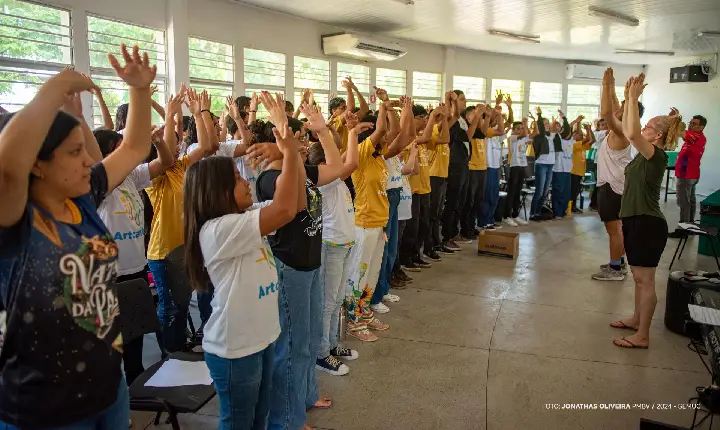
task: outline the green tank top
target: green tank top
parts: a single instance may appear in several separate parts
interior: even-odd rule
[[[662,181],[667,167],[668,156],[661,148],[654,147],[655,151],[650,159],[647,159],[640,153],[625,167],[625,183],[620,212],[620,218],[641,215],[649,215],[665,219],[659,204]]]

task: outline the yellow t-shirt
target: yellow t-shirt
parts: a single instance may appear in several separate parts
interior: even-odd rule
[[[356,195],[354,203],[355,207],[355,225],[364,228],[370,228],[385,227],[389,218],[389,204],[386,192],[386,187],[389,176],[389,172],[382,156],[373,157],[375,147],[369,137],[358,146],[359,154],[358,167],[352,174],[352,179],[355,189]]]
[[[579,176],[584,176],[586,172],[586,151],[591,148],[592,144],[585,144],[581,141],[576,141],[573,145],[573,152],[571,174]]]
[[[485,139],[476,139],[474,138],[471,140],[472,150],[471,156],[469,162],[469,170],[487,170],[486,145]],[[486,138],[490,138],[494,136],[494,129],[489,129]]]
[[[438,125],[435,125],[433,129],[433,133],[431,141],[428,145],[429,146],[428,153],[430,165],[430,176],[445,178],[447,179],[450,156],[449,144],[437,144],[435,143],[440,134]]]
[[[348,129],[346,125],[342,123],[342,117],[335,117],[333,120],[332,125],[341,137],[342,141],[342,146],[340,149],[341,153],[347,151],[348,133]]]
[[[534,146],[532,143],[533,141],[531,138],[528,142],[526,153],[526,156],[529,157],[535,157]]]
[[[147,255],[148,260],[163,260],[171,250],[184,244],[184,229],[182,217],[183,211],[183,185],[185,173],[190,163],[187,155],[176,161],[174,165],[162,174],[153,179],[150,187],[145,189],[152,204],[154,213],[152,221],[150,238]]]
[[[430,168],[429,151],[426,145],[418,145],[418,175],[411,175],[408,177],[411,188],[413,194],[427,194],[431,192],[430,177]],[[412,146],[412,143],[407,146],[403,152],[403,158],[406,163],[408,160],[410,147]]]

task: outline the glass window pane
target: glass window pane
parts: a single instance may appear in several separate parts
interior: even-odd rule
[[[568,106],[566,114],[569,121],[571,121],[578,117],[579,115],[583,115],[585,118],[584,122],[591,123],[595,120],[599,118],[599,106]]]
[[[298,89],[310,88],[311,89],[328,91],[330,87],[330,65],[329,61],[303,57],[294,56],[294,87]]]
[[[273,95],[278,92],[270,89],[250,88],[246,88],[245,92],[245,96],[252,97],[253,93],[259,94],[263,91],[269,91]],[[265,107],[260,103],[258,107],[258,111],[256,114],[256,119],[260,119],[264,120],[269,117],[269,113]]]
[[[103,97],[114,120],[117,107],[125,103],[129,103],[129,89],[126,83],[116,76],[107,74],[94,74],[92,78],[95,84],[101,88]],[[160,105],[164,106],[166,102],[166,83],[165,79],[156,79],[153,84],[158,86],[158,91],[153,95],[153,99],[157,101]],[[95,127],[103,124],[100,108],[95,97],[93,97],[93,119]],[[164,118],[162,118],[152,109],[152,120],[154,124],[159,124],[164,122]]]
[[[1,0],[0,5],[0,56],[5,58],[62,64],[72,64],[70,17],[69,11],[47,6],[15,0]]]
[[[343,80],[348,76],[350,76],[358,89],[365,96],[370,93],[370,67],[362,65],[337,62],[337,91],[344,92],[345,90],[341,85]]]
[[[530,89],[529,100],[532,105],[540,103],[553,104],[562,104],[562,83],[530,82]]]
[[[163,31],[92,16],[88,16],[88,41],[91,69],[112,69],[108,60],[108,54],[112,54],[117,57],[121,56],[120,46],[123,42],[129,47],[136,45],[149,56],[151,64],[157,64],[157,74],[163,77],[166,73],[166,63],[165,36]]]
[[[454,76],[453,89],[458,89],[464,92],[468,101],[469,106],[472,99],[474,105],[484,101],[486,97],[486,80],[483,78],[463,76]]]
[[[496,92],[500,90],[505,94],[510,95],[513,102],[513,111],[519,115],[523,111],[524,99],[524,86],[523,81],[499,79],[493,79],[492,82],[491,94],[492,102],[490,104],[494,105],[494,100],[496,96]],[[502,102],[502,109],[503,113],[508,113],[507,106]]]
[[[323,94],[313,93],[313,98],[315,102],[319,107],[324,117],[329,118],[329,112],[328,108],[329,96],[328,94]],[[297,109],[300,104],[301,100],[301,91],[294,91],[294,108]],[[301,113],[300,118],[305,117]]]
[[[378,88],[381,88],[387,91],[388,95],[398,97],[406,94],[406,70],[400,70],[377,68],[376,71],[376,84]]]
[[[190,78],[216,81],[223,82],[234,83],[234,57],[232,45],[191,37],[189,40],[189,46]]]
[[[575,104],[596,105],[600,105],[601,90],[601,86],[597,85],[586,85],[568,84],[567,104],[571,105]]]
[[[441,74],[420,72],[413,72],[412,97],[421,97],[435,99],[439,100],[442,95],[442,79]]]
[[[46,70],[10,67],[0,67],[0,105],[8,111],[14,112],[20,109],[33,99],[41,85],[57,72],[56,70]]]
[[[282,87],[284,92],[286,74],[286,62],[285,55],[277,53],[247,48],[244,48],[244,83],[249,84],[267,86]]]

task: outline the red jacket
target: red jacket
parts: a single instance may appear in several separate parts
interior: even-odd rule
[[[675,174],[676,178],[695,179],[700,179],[700,164],[702,155],[703,155],[706,143],[706,138],[702,132],[686,131],[684,139],[684,143],[678,155],[676,163]]]

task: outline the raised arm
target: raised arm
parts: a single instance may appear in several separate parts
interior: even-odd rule
[[[151,98],[151,102],[152,107],[160,116],[164,121],[166,114],[165,110],[162,105],[161,106],[158,102]],[[151,97],[158,91],[158,89],[157,85],[153,85],[152,87],[151,85]]]
[[[437,145],[444,145],[450,143],[450,136],[449,131],[450,127],[449,122],[450,114],[447,105],[441,104],[432,112],[438,111],[439,125],[439,129],[440,135],[436,138],[435,143]]]
[[[528,119],[527,117],[523,117],[521,121],[523,127],[521,132],[518,136],[518,138],[524,138],[529,136],[530,132],[528,128]]]
[[[366,100],[352,80],[353,79],[348,75],[347,79],[350,83],[355,94],[359,102],[359,109],[357,113],[356,112],[357,118],[361,120],[369,111],[369,107]],[[349,106],[348,104],[348,109],[350,109]]]
[[[596,141],[594,134],[592,131],[591,126],[588,124],[584,124],[584,126],[586,134],[583,145],[586,149],[590,149],[592,146]]]
[[[259,98],[257,94],[253,93],[251,97],[251,99],[248,112],[249,116],[248,119],[248,123],[251,124],[255,122],[256,120],[259,103]],[[276,124],[275,123],[277,129],[278,126],[280,125]]]
[[[468,139],[473,139],[476,131],[483,119],[484,108],[480,104],[476,106],[474,115],[472,120],[468,126],[467,135]],[[481,130],[482,132],[482,127]]]
[[[206,154],[208,156],[214,154],[219,148],[219,141],[214,123],[212,114],[209,110],[211,106],[211,98],[205,89],[199,94],[200,98],[201,112],[202,122],[196,126],[204,126],[209,142],[210,148],[210,152]]]
[[[399,135],[400,131],[400,118],[398,114],[392,107],[390,102],[386,102],[386,107],[387,111],[386,115],[389,126],[385,137],[385,141],[391,141],[395,139]]]
[[[132,170],[145,160],[150,149],[151,135],[151,113],[150,109],[151,93],[150,86],[156,75],[156,66],[150,66],[147,52],[140,57],[138,46],[133,47],[132,56],[127,50],[126,46],[122,45],[121,50],[126,64],[122,66],[112,54],[108,56],[111,64],[117,74],[130,88],[130,101],[127,125],[125,129],[122,144],[111,154],[102,161],[107,173],[108,185],[108,192],[112,190],[124,180]]]
[[[189,164],[191,165],[197,162],[209,154],[214,152],[209,138],[208,133],[203,121],[201,104],[199,95],[192,89],[188,88],[186,91],[187,95],[186,100],[186,106],[190,111],[193,116],[195,122],[198,139],[198,147],[188,154]]]
[[[102,153],[93,133],[86,121],[83,114],[83,108],[80,94],[78,93],[66,95],[62,110],[69,114],[74,116],[79,122],[83,135],[87,152],[95,162],[100,162],[103,158]]]
[[[562,110],[558,110],[558,112],[562,120],[562,126],[560,134],[562,139],[568,139],[571,137],[572,133],[572,128],[570,124],[569,124],[565,114]]]
[[[97,100],[100,108],[103,120],[103,125],[106,129],[110,130],[114,130],[114,123],[110,112],[103,97],[102,92],[99,86],[94,84],[90,91]]]
[[[387,130],[386,122],[386,107],[382,102],[379,107],[375,129],[369,138],[370,138],[373,145],[377,145],[381,142],[384,137]]]
[[[628,132],[625,136],[630,142],[646,159],[650,159],[653,155],[655,150],[654,145],[645,138],[642,134],[638,104],[638,100],[642,93],[645,86],[644,81],[644,74],[640,74],[638,77],[634,78],[629,86],[629,97],[624,104],[623,127]]]
[[[600,113],[602,120],[603,118],[608,126],[608,129],[619,136],[624,136],[621,122],[615,117],[614,102],[616,98],[615,91],[615,81],[612,68],[607,68],[604,74],[602,86]]]
[[[418,147],[416,143],[412,143],[409,151],[407,160],[403,167],[402,166],[401,173],[404,175],[415,175],[419,169],[418,162]]]
[[[511,128],[514,121],[514,113],[512,107],[512,100],[510,95],[508,94],[505,99],[504,102],[506,105],[508,109],[508,113],[507,120],[504,125],[505,129],[506,132],[508,128]]]
[[[411,142],[414,137],[414,124],[412,112],[412,98],[405,96],[401,98],[401,103],[403,103],[400,125],[400,131],[394,138],[384,155],[385,159],[390,159],[398,154]]]
[[[357,168],[359,164],[358,145],[358,135],[373,126],[371,123],[365,123],[359,124],[357,115],[349,111],[344,112],[345,117],[345,121],[349,131],[347,149],[344,155],[343,169],[340,178],[344,180],[352,174]],[[355,132],[351,132],[359,125],[361,126]]]
[[[4,203],[0,215],[0,227],[11,227],[20,220],[26,208],[30,176],[43,143],[57,115],[58,111],[63,104],[65,95],[89,90],[93,84],[90,80],[74,70],[66,69],[48,80],[39,90],[33,99],[10,119],[0,133],[0,199]]]
[[[458,95],[453,91],[448,91],[445,96],[445,104],[449,107],[450,111],[450,115],[448,119],[448,125],[451,127],[457,122],[461,114],[458,110],[457,101]]]
[[[344,171],[344,165],[338,148],[332,136],[325,123],[322,113],[318,110],[317,106],[303,105],[301,111],[308,119],[306,124],[309,129],[317,134],[325,154],[325,158],[326,164],[318,166],[318,186],[326,185],[343,175]]]
[[[355,101],[353,89],[353,85],[350,77],[345,78],[341,84],[344,89],[345,87],[346,93],[346,110],[352,112],[354,111],[355,107]]]
[[[280,176],[276,180],[274,197],[271,204],[260,209],[260,231],[263,236],[270,234],[291,221],[297,213],[298,193],[301,189],[296,182],[298,177],[298,170],[304,170],[303,166],[299,164],[298,150],[299,142],[289,129],[280,134],[276,127],[273,131],[280,151],[284,154]],[[305,195],[303,182],[302,194]]]

